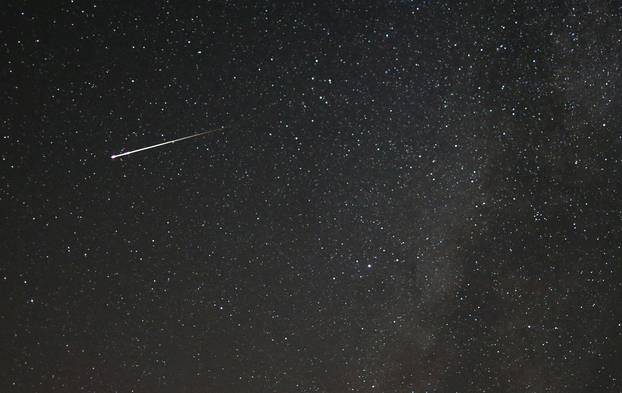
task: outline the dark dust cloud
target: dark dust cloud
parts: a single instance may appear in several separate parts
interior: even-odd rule
[[[622,392],[622,75],[622,4],[618,2],[401,1],[317,3],[306,2],[180,1],[132,2],[73,0],[8,2],[1,11],[2,85],[0,304],[0,392]],[[211,129],[234,125],[220,132],[111,160],[111,155]]]

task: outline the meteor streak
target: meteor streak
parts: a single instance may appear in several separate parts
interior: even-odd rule
[[[120,157],[147,150],[159,147],[165,145],[170,144],[184,140],[193,138],[212,133],[226,129],[222,127],[220,128],[216,128],[212,129],[202,132],[187,136],[172,140],[153,145],[118,154],[114,154],[109,158],[114,159]]]

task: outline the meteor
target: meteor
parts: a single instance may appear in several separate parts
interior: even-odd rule
[[[212,133],[224,130],[227,127],[216,128],[212,129],[202,132],[187,136],[172,140],[149,146],[118,154],[114,154],[109,157],[113,159],[124,156],[131,155],[131,154],[151,149],[156,148],[161,146],[178,142],[184,140],[193,138]]]

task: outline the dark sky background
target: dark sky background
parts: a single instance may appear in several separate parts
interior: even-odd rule
[[[331,2],[331,7],[310,2],[182,1],[127,2],[74,0],[14,2],[1,6],[1,105],[0,392],[622,392],[622,330],[622,2],[387,1],[379,2]],[[110,155],[230,124],[221,132],[112,160]]]

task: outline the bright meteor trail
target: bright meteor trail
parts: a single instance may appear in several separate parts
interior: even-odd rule
[[[159,147],[165,145],[170,144],[184,140],[193,138],[207,134],[217,132],[225,129],[225,127],[220,127],[222,128],[217,128],[202,132],[187,136],[172,140],[153,145],[118,154],[114,154],[109,158],[114,159],[120,157],[147,150]]]

